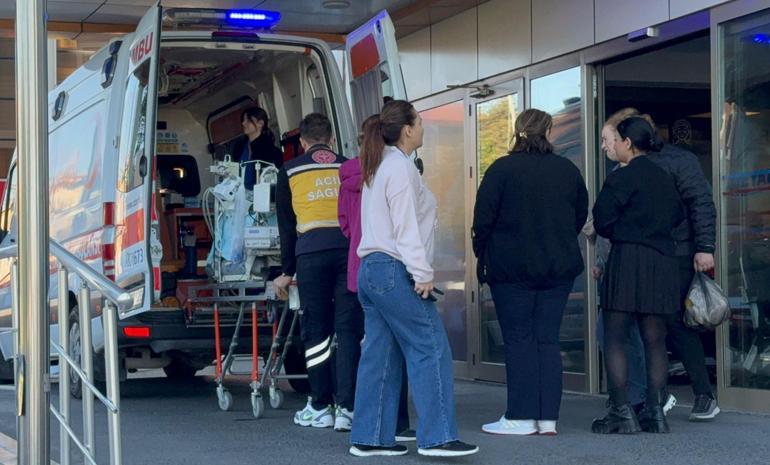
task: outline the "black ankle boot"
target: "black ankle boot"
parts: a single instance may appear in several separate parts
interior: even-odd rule
[[[663,411],[663,403],[666,401],[667,393],[664,389],[658,391],[648,392],[644,408],[639,416],[639,423],[643,431],[654,433],[669,433],[670,429]]]
[[[640,426],[635,413],[633,409],[626,399],[625,392],[615,389],[611,389],[610,394],[609,409],[606,416],[602,418],[593,420],[592,425],[592,432],[599,434],[610,434],[614,433],[625,434],[631,434],[641,431]]]

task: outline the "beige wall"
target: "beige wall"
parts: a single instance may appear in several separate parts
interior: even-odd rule
[[[636,30],[655,25],[727,2],[723,0],[492,0],[465,12],[400,39],[399,46],[408,97],[413,100],[444,91],[450,85],[467,83],[543,61],[622,36]]]

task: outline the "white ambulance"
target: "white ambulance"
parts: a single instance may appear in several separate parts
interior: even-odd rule
[[[238,160],[245,149],[240,117],[245,108],[258,106],[268,111],[269,126],[288,159],[297,148],[296,130],[303,116],[311,112],[325,113],[333,123],[334,149],[349,158],[357,155],[358,122],[379,110],[384,97],[405,98],[393,25],[384,11],[349,35],[346,46],[347,78],[344,82],[328,44],[312,38],[274,34],[268,30],[281,15],[270,11],[163,10],[159,1],[141,20],[135,32],[110,42],[49,94],[49,149],[50,237],[130,292],[135,307],[121,316],[119,340],[122,372],[142,368],[163,368],[170,377],[188,377],[214,359],[214,333],[210,326],[190,325],[183,305],[187,282],[201,279],[212,239],[205,224],[203,194],[218,181],[208,168],[228,157]],[[0,220],[4,246],[16,240],[14,209],[16,178],[12,165]],[[11,326],[9,260],[0,260],[0,310],[0,326]],[[93,338],[97,361],[103,347],[100,301],[94,301]],[[13,346],[10,335],[0,337],[3,358],[0,375],[9,375]],[[80,349],[76,310],[68,323],[75,357]],[[56,322],[56,273],[50,275],[51,319]],[[69,298],[74,309],[77,304],[79,281],[73,276]],[[354,119],[346,95],[351,97]],[[296,363],[303,365],[300,353]]]

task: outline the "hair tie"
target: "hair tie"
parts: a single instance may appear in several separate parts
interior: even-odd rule
[[[518,133],[518,136],[524,139],[528,138],[527,137],[527,132],[525,131],[523,131]]]

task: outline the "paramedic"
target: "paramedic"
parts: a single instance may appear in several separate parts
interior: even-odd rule
[[[342,234],[338,220],[339,168],[345,158],[333,152],[329,145],[332,138],[331,123],[326,116],[314,113],[305,117],[300,124],[300,141],[305,151],[303,155],[286,163],[279,173],[276,191],[276,206],[281,246],[282,274],[273,281],[278,296],[286,299],[288,286],[295,272],[302,309],[301,329],[312,396],[305,407],[295,414],[294,424],[322,428],[334,426],[337,431],[349,431],[352,424],[356,376],[363,332],[363,314],[355,294],[347,289],[347,257],[348,241]],[[331,356],[334,336],[336,340],[335,357]]]
[[[241,122],[244,134],[248,139],[248,145],[244,148],[244,152],[241,158],[241,162],[258,160],[272,164],[279,168],[283,165],[283,156],[281,151],[275,146],[275,139],[271,131],[268,127],[268,117],[266,111],[259,107],[253,107],[245,110],[241,115]],[[256,181],[256,164],[250,164],[246,166],[244,177],[244,187],[251,191]]]

